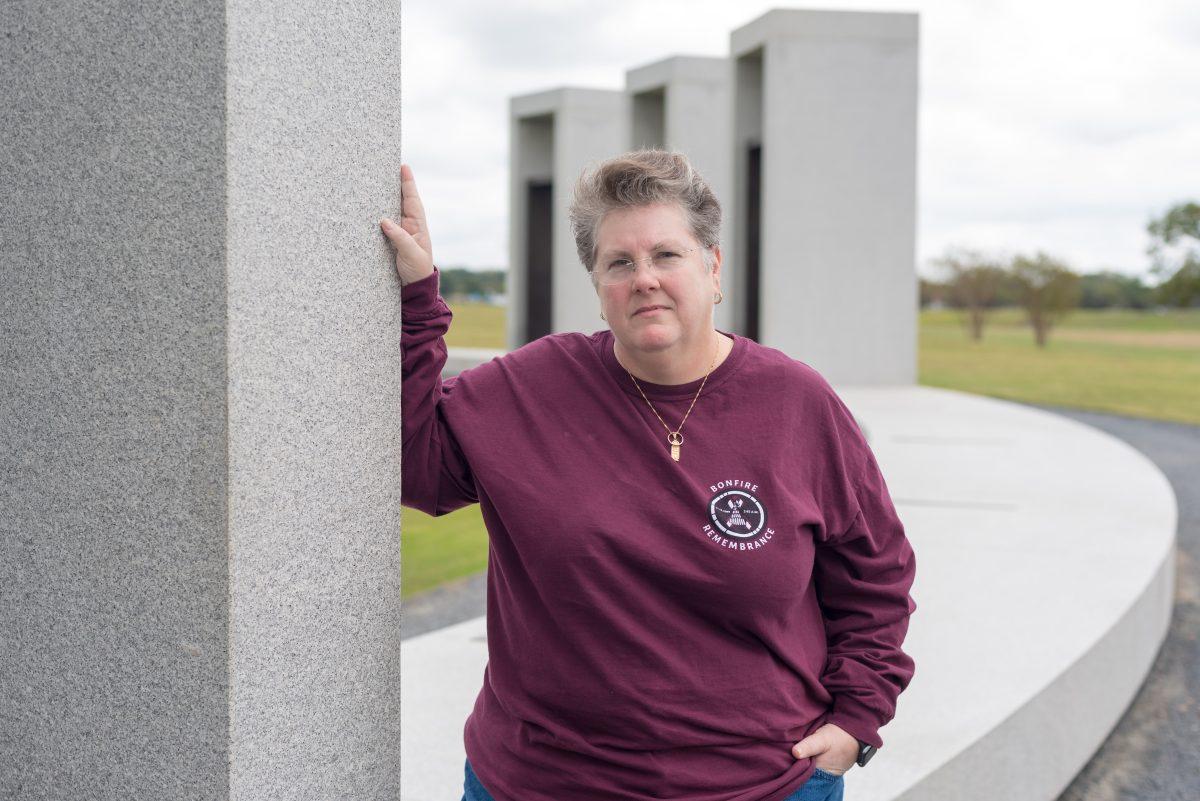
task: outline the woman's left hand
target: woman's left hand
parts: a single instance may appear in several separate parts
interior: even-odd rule
[[[832,723],[826,723],[794,746],[791,751],[796,758],[813,758],[814,765],[830,773],[839,775],[844,773],[857,763],[859,748],[858,740],[854,736]]]

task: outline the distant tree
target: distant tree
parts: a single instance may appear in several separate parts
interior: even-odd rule
[[[1020,290],[1020,301],[1034,330],[1036,343],[1040,347],[1044,347],[1051,328],[1078,306],[1080,277],[1061,262],[1039,251],[1032,257],[1018,255],[1012,260],[1011,269],[1012,275]]]
[[[946,306],[949,293],[948,287],[943,283],[919,277],[919,307],[924,308],[931,307],[940,308]]]
[[[1154,305],[1154,289],[1144,283],[1141,277],[1129,275],[1111,270],[1103,270],[1098,272],[1082,275],[1080,279],[1080,307],[1092,309],[1121,307],[1126,308],[1144,309]]]
[[[934,264],[947,272],[948,277],[945,283],[949,296],[950,304],[963,310],[965,319],[971,338],[977,341],[981,339],[987,311],[996,305],[998,291],[1004,280],[1004,269],[998,261],[972,249],[951,247],[939,258],[933,260]]]
[[[447,298],[466,298],[505,293],[505,270],[474,270],[458,267],[439,268],[439,288],[442,295]]]
[[[1184,307],[1195,305],[1200,299],[1200,204],[1193,202],[1175,204],[1160,218],[1150,220],[1146,227],[1152,241],[1147,251],[1154,261],[1150,271],[1159,276],[1169,276],[1156,287],[1159,303]]]

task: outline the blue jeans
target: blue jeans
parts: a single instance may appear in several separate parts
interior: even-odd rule
[[[833,774],[817,768],[807,781],[795,792],[787,797],[784,801],[843,801],[844,779],[841,775]],[[463,801],[495,801],[478,779],[467,760],[465,766],[465,776]]]
[[[792,794],[787,797],[784,801],[843,801],[844,785],[844,779],[842,775],[830,773],[817,767],[814,772],[804,784]]]

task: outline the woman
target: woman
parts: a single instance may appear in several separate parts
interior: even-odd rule
[[[610,330],[548,335],[442,382],[451,312],[440,296],[425,215],[410,168],[402,166],[402,222],[383,221],[402,284],[403,504],[436,516],[479,501],[489,534],[487,620],[489,663],[466,729],[466,801],[563,801],[679,799],[694,801],[823,801],[842,797],[842,774],[883,744],[877,731],[894,715],[896,699],[914,675],[914,662],[900,649],[915,604],[909,594],[916,563],[876,461],[847,407],[814,369],[776,350],[713,327],[713,306],[721,301],[720,209],[714,194],[681,154],[639,150],[603,163],[579,179],[570,215],[577,247]]]

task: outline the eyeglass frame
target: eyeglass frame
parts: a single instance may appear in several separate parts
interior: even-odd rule
[[[594,285],[617,286],[626,283],[636,277],[637,273],[637,267],[641,262],[650,261],[653,267],[653,261],[656,256],[648,256],[640,259],[622,258],[617,260],[627,261],[631,262],[633,266],[633,271],[627,278],[617,282],[609,284],[604,284],[600,281],[594,268],[587,271],[589,278]],[[683,256],[699,250],[707,250],[713,246],[698,245],[684,250],[676,251],[676,255]],[[656,271],[659,269],[654,265]]]

